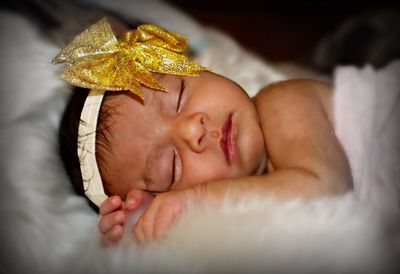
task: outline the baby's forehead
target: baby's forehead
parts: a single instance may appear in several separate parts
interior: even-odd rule
[[[113,92],[106,92],[106,96],[105,96],[101,107],[99,120],[98,123],[109,123],[114,122],[123,118],[124,117],[128,118],[131,111],[136,110],[145,107],[145,102],[137,96],[127,91],[116,92],[112,91]],[[139,114],[135,112],[135,116]]]
[[[120,114],[122,109],[124,109],[120,107],[127,103],[123,100],[125,94],[121,93],[112,92],[111,94],[106,94],[106,95],[103,100],[100,112],[98,123],[101,124],[108,122],[109,122],[114,118]]]
[[[142,120],[146,120],[148,111],[149,110],[154,108],[154,104],[150,104],[151,98],[144,103],[138,96],[127,91],[116,92],[112,91],[113,92],[107,92],[102,104],[98,119],[97,132],[100,138],[104,137],[107,139],[110,146],[117,140],[120,139],[120,134],[125,134],[128,130],[131,131],[137,132],[139,127],[140,128],[144,126]]]
[[[115,126],[119,121],[123,121],[124,117],[123,111],[127,102],[124,98],[126,95],[121,92],[107,92],[103,100],[99,114],[96,131],[96,143],[107,144],[108,149],[110,147],[114,138],[115,132]]]

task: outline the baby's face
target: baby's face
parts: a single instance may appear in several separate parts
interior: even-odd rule
[[[254,174],[261,164],[265,153],[264,141],[255,106],[247,95],[238,85],[224,77],[208,72],[201,72],[199,77],[187,77],[168,75],[155,75],[169,93],[160,92],[144,88],[142,90],[145,96],[145,104],[140,103],[133,95],[126,93],[111,94],[104,104],[111,108],[108,129],[107,147],[98,145],[98,152],[103,160],[99,161],[100,169],[107,193],[124,197],[130,189],[135,188],[155,192],[181,189],[216,179],[239,177]],[[103,143],[102,136],[98,142]]]

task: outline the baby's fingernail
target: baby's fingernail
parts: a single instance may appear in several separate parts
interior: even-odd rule
[[[113,236],[118,236],[121,232],[119,227],[115,227],[112,232]]]
[[[136,199],[132,198],[129,198],[126,202],[127,206],[130,207],[134,206],[136,203]]]
[[[119,199],[117,197],[113,197],[111,201],[113,205],[117,205]]]
[[[118,222],[122,221],[123,217],[122,214],[117,214],[115,217],[115,221]]]

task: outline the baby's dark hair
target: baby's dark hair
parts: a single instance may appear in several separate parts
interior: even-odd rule
[[[61,158],[74,190],[76,194],[85,197],[89,204],[94,210],[98,211],[97,206],[92,203],[86,196],[84,191],[83,182],[77,150],[79,144],[78,141],[78,129],[82,110],[89,91],[88,89],[78,88],[73,88],[75,89],[66,107],[60,124],[58,136],[59,142],[59,150]],[[103,136],[101,146],[104,148],[107,144],[107,124],[106,120],[109,115],[109,109],[102,104],[99,115],[98,121],[98,125],[95,132],[96,136]],[[107,93],[106,91],[103,103],[107,98]],[[98,157],[100,161],[102,160],[101,157]],[[97,141],[100,138],[96,138]],[[96,148],[98,145],[96,142]]]

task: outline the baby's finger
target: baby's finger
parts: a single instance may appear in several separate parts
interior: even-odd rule
[[[122,225],[115,225],[110,231],[106,233],[102,239],[102,244],[105,246],[107,246],[111,244],[114,244],[121,240],[123,236],[124,228]]]
[[[150,240],[151,240],[153,232],[153,210],[154,212],[153,207],[150,206],[138,220],[136,224],[134,225],[133,229],[133,233],[137,242],[140,244],[143,244]]]
[[[122,201],[120,197],[116,195],[106,199],[101,205],[100,208],[100,214],[102,215],[106,215],[120,208],[122,208]]]
[[[135,210],[140,207],[142,203],[146,201],[146,199],[147,199],[151,198],[151,194],[145,191],[137,189],[133,189],[128,192],[125,202],[125,208],[132,211]]]
[[[100,232],[105,235],[106,234],[113,229],[113,227],[117,226],[118,225],[122,225],[126,220],[127,216],[125,212],[121,210],[120,210],[104,216],[100,219],[98,226]]]
[[[153,239],[154,239],[154,219],[159,209],[159,203],[155,203],[150,205],[140,217],[135,225],[133,229],[133,232],[137,242],[140,244],[143,244]]]
[[[161,208],[154,220],[153,235],[154,239],[159,240],[163,239],[165,237],[166,233],[171,226],[173,224],[177,221],[182,213],[182,209],[179,207],[175,208]]]
[[[144,228],[140,222],[136,224],[133,229],[133,233],[135,237],[137,243],[141,244],[141,245],[145,243],[146,242],[146,238]]]

